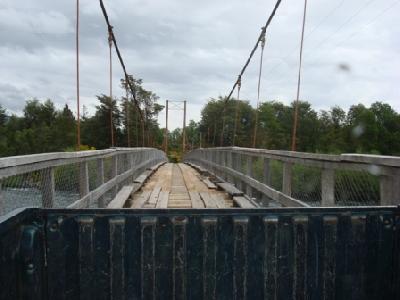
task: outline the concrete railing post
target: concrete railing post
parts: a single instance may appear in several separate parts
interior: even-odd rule
[[[236,163],[236,169],[239,173],[243,173],[242,168],[242,154],[238,153],[237,152]],[[243,191],[243,187],[244,187],[243,183],[244,182],[239,179],[238,180],[238,184],[237,188],[242,191]]]
[[[264,158],[263,161],[263,169],[262,178],[262,182],[267,185],[270,186],[271,182],[271,160],[268,158]],[[262,196],[262,200],[266,202],[269,200],[267,196],[263,193]]]
[[[391,175],[384,175],[380,176],[380,205],[384,206],[391,205],[399,205],[400,203],[400,171],[396,170],[397,171],[393,170]]]
[[[264,158],[263,161],[263,183],[269,186],[270,186],[271,182],[271,160],[268,158]]]
[[[232,157],[233,155],[231,151],[228,151],[227,154],[227,167],[229,168],[233,168],[232,162],[233,164]],[[234,183],[233,178],[231,175],[229,175],[228,174],[227,179],[229,183]]]
[[[134,155],[135,154],[131,153],[129,155],[129,170],[133,170],[135,165],[135,160]],[[134,172],[131,177],[131,181],[133,181],[135,179]]]
[[[88,162],[86,161],[80,163],[79,179],[80,197],[82,198],[89,193],[89,181]]]
[[[220,155],[221,159],[220,165],[224,167],[226,166],[226,151],[220,151]],[[227,181],[227,176],[226,172],[222,171],[220,172],[222,172],[222,176],[225,181]]]
[[[246,175],[247,175],[252,178],[253,178],[253,163],[255,158],[252,156],[247,156],[246,159]],[[246,185],[246,193],[249,197],[253,197],[253,190],[251,186],[250,185]]]
[[[293,164],[288,162],[283,162],[283,173],[282,192],[285,194],[289,196],[291,196],[292,188],[292,168]]]
[[[49,167],[51,168],[46,168],[42,170],[42,180],[41,184],[42,184],[41,190],[42,194],[42,206],[46,208],[51,208],[54,206],[55,190],[54,169],[55,168]]]
[[[334,191],[335,179],[335,174],[334,169],[322,169],[321,176],[321,206],[329,207],[334,206],[335,206],[335,195]]]
[[[111,169],[111,179],[115,179],[118,173],[118,157],[116,153],[112,158]],[[114,198],[115,197],[117,193],[119,188],[118,189],[118,184],[115,184],[114,188],[112,188],[112,198]]]
[[[104,184],[104,159],[100,158],[101,159],[97,159],[97,181],[96,183],[97,187],[102,186],[100,185]],[[105,203],[104,198],[102,195],[98,200],[98,206],[99,208],[103,208],[105,207]]]

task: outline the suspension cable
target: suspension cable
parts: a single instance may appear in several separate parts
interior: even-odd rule
[[[257,95],[257,102],[255,120],[254,130],[253,143],[253,148],[256,148],[257,137],[258,123],[258,115],[260,96],[260,91],[261,79],[263,63],[263,57],[266,40],[265,33],[265,31],[263,31],[264,33],[261,40],[261,50],[260,59],[259,74],[258,78]]]
[[[247,68],[258,46],[261,41],[261,40],[269,26],[276,13],[276,12],[280,5],[281,1],[282,0],[277,0],[276,4],[263,29],[257,40],[257,41],[250,54],[250,55],[242,69],[240,73],[240,76],[242,76]],[[237,87],[238,81],[236,81],[233,86],[228,96],[225,100],[225,102],[229,101],[236,87]]]
[[[117,44],[114,32],[113,33],[113,28],[110,23],[108,15],[104,5],[103,0],[99,0],[101,9],[102,9],[103,15],[107,24],[108,29],[111,33],[111,38],[115,48],[118,57],[125,76],[125,78],[129,78],[126,69],[124,62]],[[137,109],[142,122],[144,122],[144,120],[140,106],[136,98],[136,89],[133,85],[129,79],[127,82],[131,92],[134,103]]]
[[[301,83],[301,76],[302,62],[303,48],[304,40],[305,24],[306,20],[307,4],[307,0],[305,0],[304,3],[304,10],[303,17],[302,30],[300,47],[299,62],[298,80],[297,89],[297,94],[295,104],[294,118],[292,136],[291,151],[296,151],[296,139],[297,133],[298,119],[299,99]]]

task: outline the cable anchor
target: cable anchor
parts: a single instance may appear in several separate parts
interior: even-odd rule
[[[239,92],[241,88],[241,75],[238,75],[237,84],[237,85]]]
[[[110,47],[112,47],[113,39],[113,26],[109,26],[108,31],[108,42]]]
[[[262,33],[260,39],[261,43],[261,47],[263,51],[266,43],[266,31],[265,27],[262,27]]]

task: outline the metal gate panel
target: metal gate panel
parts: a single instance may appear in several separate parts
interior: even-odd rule
[[[400,214],[397,208],[348,208],[220,210],[56,210],[29,209],[0,223],[0,253],[1,299],[74,299],[399,299],[399,244],[400,240],[399,227]]]

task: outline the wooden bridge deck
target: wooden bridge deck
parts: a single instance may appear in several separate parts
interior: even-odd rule
[[[226,192],[217,190],[215,186],[195,170],[189,166],[181,163],[177,164],[167,163],[160,167],[148,180],[140,190],[135,193],[125,207],[138,208],[228,208],[233,207],[233,201]]]

